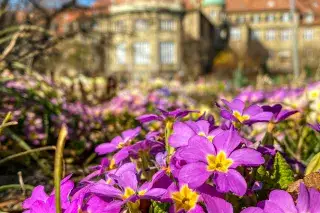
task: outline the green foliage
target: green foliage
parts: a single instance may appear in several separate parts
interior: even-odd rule
[[[316,172],[320,170],[320,153],[319,153],[315,155],[311,160],[306,169],[305,175],[308,175],[314,172]]]
[[[294,173],[291,168],[290,166],[279,152],[275,156],[274,160],[273,167],[272,171],[267,171],[265,167],[264,166],[260,166],[256,171],[256,180],[259,181],[263,182],[263,188],[268,190],[269,189],[276,189],[274,188],[286,189],[290,183],[294,182]]]
[[[279,152],[278,152],[275,157],[273,167],[273,173],[271,177],[271,179],[273,179],[277,187],[276,188],[286,189],[290,183],[294,182],[294,174],[290,166]]]
[[[262,145],[274,145],[274,135],[273,137],[272,133],[266,132],[266,133],[262,141]]]
[[[152,201],[152,203],[149,209],[149,213],[164,213],[168,212],[169,208],[170,205],[167,203],[161,203],[154,201]]]

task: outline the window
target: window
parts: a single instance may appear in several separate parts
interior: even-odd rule
[[[244,23],[245,22],[245,18],[242,14],[240,17],[239,15],[236,19],[236,22],[240,24]]]
[[[161,42],[160,45],[160,58],[161,64],[173,64],[174,62],[175,54],[174,56],[175,48],[175,44],[172,42]]]
[[[291,39],[291,30],[285,29],[287,30],[282,30],[281,33],[281,40],[283,41],[287,41]]]
[[[313,40],[313,30],[311,29],[305,29],[304,32],[304,40]]]
[[[161,20],[160,25],[160,29],[163,31],[173,31],[175,27],[174,25],[174,21],[173,20],[169,20],[169,19],[167,20]]]
[[[304,18],[306,23],[312,23],[314,20],[314,15],[311,13],[307,14],[306,14]]]
[[[275,20],[275,15],[274,14],[271,14],[267,15],[266,21],[269,22],[274,22]]]
[[[237,41],[241,39],[241,33],[240,28],[231,28],[231,40]]]
[[[150,44],[147,42],[138,42],[134,44],[134,60],[135,64],[139,65],[143,65],[150,64],[150,52],[151,54],[150,48]]]
[[[213,19],[217,19],[219,15],[219,12],[215,10],[211,10],[210,13],[210,17]]]
[[[122,44],[118,44],[116,47],[116,63],[121,65],[126,64],[126,45],[125,43],[120,43]]]
[[[291,20],[291,16],[290,13],[283,13],[281,18],[282,22],[289,22]]]
[[[270,41],[275,40],[276,36],[276,31],[274,30],[268,30],[266,33],[266,40]]]
[[[252,30],[251,33],[251,39],[254,40],[259,40],[259,38],[260,38],[262,33],[261,30]]]
[[[135,30],[140,31],[144,31],[148,29],[148,21],[144,19],[138,19],[137,21],[136,19],[135,26]]]
[[[252,18],[252,22],[255,23],[259,23],[260,21],[260,15],[258,14],[254,14]]]
[[[114,23],[114,28],[115,32],[123,32],[125,27],[124,21],[120,20],[119,20],[115,22]]]

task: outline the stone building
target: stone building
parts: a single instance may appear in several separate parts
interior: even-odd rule
[[[97,14],[95,29],[106,37],[105,50],[105,71],[109,74],[113,74],[121,77],[127,75],[141,78],[148,76],[158,75],[170,77],[185,76],[192,78],[202,73],[217,71],[224,67],[216,67],[215,58],[221,58],[224,52],[228,52],[234,57],[226,63],[226,70],[232,71],[241,65],[245,70],[254,71],[291,72],[292,64],[293,28],[297,30],[299,53],[301,57],[301,68],[308,67],[316,69],[319,65],[318,56],[320,45],[320,0],[296,0],[296,10],[293,18],[291,17],[290,8],[290,0],[98,0],[93,6]],[[297,25],[292,24],[295,18]]]

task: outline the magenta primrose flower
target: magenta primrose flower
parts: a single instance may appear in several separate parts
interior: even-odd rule
[[[250,107],[245,107],[245,103],[239,99],[235,99],[231,102],[229,102],[223,99],[222,101],[226,106],[226,108],[221,108],[221,116],[226,119],[231,121],[238,122],[244,124],[250,125],[254,123],[261,122],[268,122],[272,119],[273,113],[269,112],[264,112],[262,108],[262,107],[259,106],[255,104],[248,106]]]
[[[127,131],[122,132],[121,136],[118,136],[112,139],[111,142],[104,143],[97,146],[95,150],[95,151],[98,155],[102,155],[113,152],[122,148],[128,145],[130,145],[131,141],[140,133],[141,129],[141,127],[138,127],[134,129],[125,130]]]
[[[139,199],[148,199],[159,200],[163,194],[164,194],[168,191],[166,189],[158,188],[153,188],[153,184],[160,178],[157,176],[153,176],[152,182],[146,182],[140,186],[138,186],[138,180],[135,172],[130,171],[126,171],[119,175],[120,176],[109,174],[109,178],[110,177],[114,180],[115,184],[111,185],[106,182],[102,180],[90,186],[89,191],[101,197],[110,197],[115,199],[118,201],[114,204],[120,207],[125,204],[129,203],[134,208],[139,208]]]
[[[25,210],[24,213],[55,213],[55,197],[54,190],[49,196],[45,193],[44,188],[44,186],[39,185],[33,189],[31,197],[25,200],[22,205]],[[63,210],[68,209],[70,205],[69,196],[69,195],[71,191],[74,187],[74,182],[70,180],[70,179],[72,175],[69,175],[61,181],[60,193],[61,199],[61,206]]]
[[[240,213],[320,213],[320,192],[312,188],[308,189],[302,182],[299,188],[299,193],[298,198],[296,204],[288,192],[281,190],[273,190],[270,194],[268,200],[264,201],[258,203],[258,207],[250,207],[245,209]]]
[[[186,184],[181,183],[175,184],[177,183],[172,183],[168,188],[168,192],[163,196],[163,200],[166,201],[171,202],[172,204],[169,210],[170,213],[206,213],[204,212],[213,213],[233,213],[232,205],[224,200],[221,195],[217,192],[213,186],[207,184],[203,184],[202,186],[195,189],[191,188]],[[200,204],[201,202],[205,204],[207,210],[206,212]]]
[[[317,123],[313,124],[308,124],[311,128],[318,132],[320,132],[320,123]]]
[[[208,121],[204,120],[200,120],[198,121],[176,122],[173,127],[173,132],[171,136],[169,138],[169,142],[170,146],[176,148],[184,146],[187,146],[188,144],[189,139],[195,136],[201,136],[206,138],[210,141],[212,141],[215,136],[223,132],[223,130],[219,127],[214,129],[210,131],[210,125],[211,125]]]
[[[199,187],[209,179],[212,178],[219,192],[226,193],[230,191],[239,196],[243,196],[246,192],[247,188],[247,184],[245,180],[242,176],[236,169],[239,166],[258,166],[264,163],[264,159],[259,151],[249,148],[238,148],[242,140],[237,131],[233,129],[231,129],[215,137],[212,144],[207,138],[198,136],[191,139],[190,140],[187,147],[183,147],[179,153],[180,157],[188,163],[180,169],[179,177],[179,181],[187,183],[192,187]]]
[[[278,123],[286,119],[292,115],[298,112],[298,110],[284,110],[280,104],[277,104],[273,106],[262,106],[262,108],[265,112],[269,112],[273,113],[272,122],[274,123]]]
[[[161,109],[157,109],[160,111],[160,115],[156,114],[146,114],[138,117],[137,120],[141,122],[142,123],[148,123],[154,121],[163,121],[170,118],[175,120],[181,118],[182,118],[193,112],[197,112],[195,111],[178,109],[171,111],[166,111]]]

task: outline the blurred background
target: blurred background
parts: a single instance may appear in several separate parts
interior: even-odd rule
[[[296,117],[281,126],[274,136],[284,143],[285,150],[293,150],[289,156],[296,158],[295,151],[299,154],[297,159],[306,164],[320,149],[319,136],[307,127],[307,123],[314,124],[320,121],[320,0],[0,0],[0,122],[0,211],[22,212],[21,202],[27,195],[20,190],[21,181],[33,186],[43,183],[48,189],[52,183],[53,152],[47,150],[20,157],[18,153],[55,146],[62,123],[68,126],[68,135],[64,153],[65,165],[65,174],[72,173],[77,180],[89,173],[88,166],[100,163],[93,149],[99,144],[109,141],[124,130],[140,125],[136,119],[138,115],[157,112],[157,108],[169,110],[180,108],[200,111],[214,116],[219,125],[219,111],[214,106],[222,97],[229,100],[236,97],[247,103],[270,104],[281,103],[285,108],[300,110]],[[260,126],[250,133],[250,140],[259,141],[266,131],[267,126]],[[308,135],[305,147],[296,147],[302,133]],[[7,185],[13,185],[19,190],[8,190]],[[152,126],[156,131],[160,126]]]
[[[241,75],[251,81],[259,74],[266,75],[271,78],[305,75],[312,78],[319,77],[320,65],[318,59],[320,35],[320,1],[315,0],[147,0],[10,0],[1,0],[0,26],[1,30],[0,50],[2,54],[0,60],[1,70],[8,69],[24,72],[24,68],[53,77],[58,76],[73,77],[81,75],[92,77],[112,77],[118,80],[138,80],[157,77],[168,79],[195,80],[202,76],[218,79],[229,79]]]

